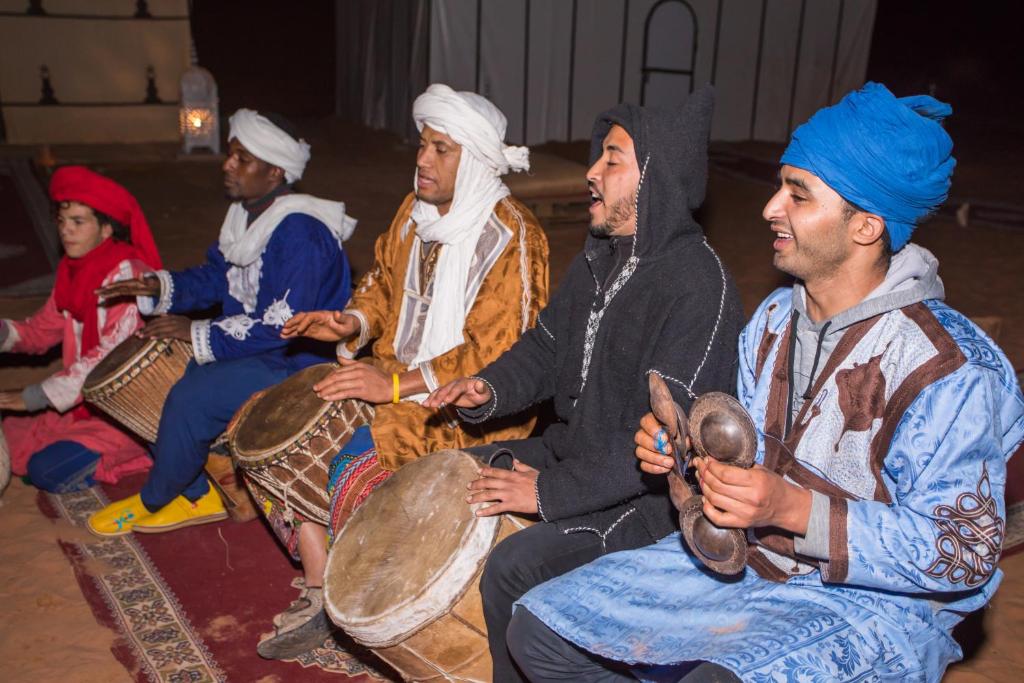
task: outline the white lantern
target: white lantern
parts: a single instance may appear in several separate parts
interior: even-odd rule
[[[188,155],[194,148],[208,148],[215,154],[220,154],[219,106],[217,86],[209,71],[194,64],[183,73],[181,80],[181,101],[179,115],[179,125],[183,143],[183,152]]]

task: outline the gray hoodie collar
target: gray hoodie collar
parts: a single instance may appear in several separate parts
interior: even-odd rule
[[[798,325],[800,329],[819,330],[829,322],[829,335],[838,333],[853,324],[878,315],[926,300],[944,298],[944,286],[938,274],[938,261],[932,252],[911,242],[893,256],[885,278],[881,284],[859,303],[835,315],[831,319],[813,323],[807,313],[805,299],[806,293],[802,283],[796,283],[792,290],[792,306],[798,313]]]

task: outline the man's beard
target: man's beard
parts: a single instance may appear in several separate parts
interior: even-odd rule
[[[624,198],[618,200],[610,207],[608,215],[605,222],[597,225],[591,225],[589,229],[591,236],[598,238],[605,238],[609,237],[632,220],[635,214],[634,210],[635,206],[631,199]]]

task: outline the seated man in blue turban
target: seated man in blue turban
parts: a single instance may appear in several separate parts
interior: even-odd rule
[[[945,201],[953,167],[952,142],[940,123],[951,107],[926,96],[896,98],[882,85],[870,83],[798,127],[781,161],[781,186],[762,212],[774,234],[775,266],[797,279],[793,287],[776,290],[759,308],[740,337],[738,395],[756,427],[756,465],[744,470],[709,457],[694,459],[706,519],[719,526],[746,529],[746,568],[736,576],[724,577],[703,566],[678,532],[642,549],[611,554],[532,590],[519,601],[508,634],[508,646],[530,681],[573,680],[602,681],[633,680],[634,676],[677,681],[897,680],[938,682],[947,666],[963,655],[950,633],[963,616],[986,605],[1003,578],[997,564],[1005,529],[1006,460],[1024,436],[1024,398],[1005,355],[972,322],[945,304],[935,256],[908,241],[915,225]],[[645,415],[635,438],[642,471],[669,477],[675,505],[682,506],[690,491],[672,470],[672,449],[654,415]]]

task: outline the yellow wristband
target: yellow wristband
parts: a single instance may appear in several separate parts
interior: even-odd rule
[[[393,373],[392,377],[393,381],[393,403],[398,404],[400,401],[400,379],[398,373]]]

